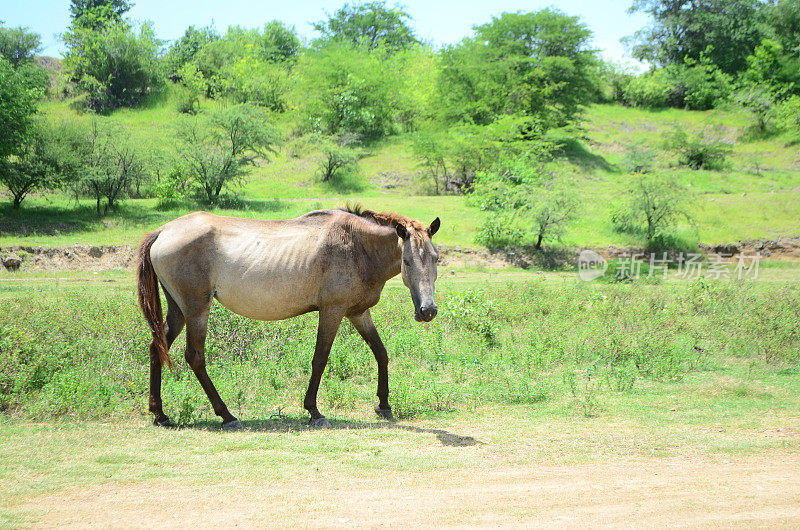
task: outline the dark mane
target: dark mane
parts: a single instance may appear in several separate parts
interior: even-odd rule
[[[402,225],[408,229],[412,229],[417,232],[422,232],[426,230],[426,227],[418,221],[399,214],[394,212],[378,212],[367,209],[363,209],[360,204],[352,204],[346,203],[344,207],[338,209],[355,215],[364,219],[369,220],[383,226],[390,226],[395,227],[398,225]]]

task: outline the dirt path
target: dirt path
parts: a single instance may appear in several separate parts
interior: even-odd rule
[[[265,527],[284,526],[303,527],[430,527],[563,526],[574,527],[615,526],[659,527],[736,526],[800,527],[800,454],[783,454],[757,457],[730,456],[662,458],[555,466],[526,465],[516,466],[491,466],[448,473],[394,473],[382,477],[366,471],[363,476],[329,476],[323,472],[311,478],[274,480],[267,477],[259,484],[241,482],[209,484],[142,483],[112,484],[82,488],[38,498],[27,507],[40,516],[39,527],[86,526],[98,527],[139,526],[200,527],[216,526]]]

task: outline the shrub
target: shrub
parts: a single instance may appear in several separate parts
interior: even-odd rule
[[[623,169],[629,173],[647,173],[651,171],[655,164],[655,155],[652,150],[642,144],[635,144],[628,147],[622,161]]]
[[[636,107],[651,108],[657,108],[666,107],[670,105],[678,88],[674,80],[665,70],[661,69],[645,74],[633,79],[629,82],[624,90],[624,100],[626,104]]]
[[[223,189],[234,187],[243,181],[246,166],[252,165],[257,158],[265,158],[274,150],[273,146],[278,142],[278,132],[268,123],[263,110],[244,104],[206,114],[202,113],[197,116],[185,119],[179,124],[180,155],[185,165],[186,172],[204,191],[208,200],[213,203],[218,200]]]
[[[359,155],[358,151],[351,147],[352,143],[345,138],[340,137],[338,138],[325,138],[321,141],[320,152],[320,156],[318,160],[318,170],[320,174],[322,182],[328,182],[335,179],[344,172],[351,171],[356,168]]]
[[[577,218],[578,204],[576,187],[563,175],[556,173],[534,157],[520,157],[513,161],[507,170],[479,172],[475,180],[473,193],[469,197],[469,201],[488,213],[487,218],[478,230],[477,239],[491,248],[530,243],[538,250],[546,240],[560,239],[565,229]]]
[[[792,132],[796,134],[800,134],[800,96],[794,95],[779,104],[775,110],[776,120],[779,127]]]
[[[732,90],[732,77],[720,70],[702,55],[700,61],[696,61],[687,58],[684,65],[673,65],[670,69],[676,82],[678,94],[682,94],[682,102],[675,101],[675,105],[694,110],[706,110],[717,106],[719,102],[725,100],[730,94]]]
[[[70,49],[64,61],[65,67],[71,77],[77,80],[77,86],[87,94],[85,101],[87,107],[95,111],[104,111],[118,107],[136,105],[146,94],[158,90],[164,86],[164,78],[159,57],[159,43],[150,24],[143,25],[137,35],[127,23],[119,22],[97,31],[89,29],[76,29],[67,37]]]
[[[754,84],[743,84],[737,91],[732,94],[732,98],[734,103],[751,114],[754,119],[751,129],[758,133],[763,133],[771,128],[775,102],[774,96],[766,86]]]
[[[681,128],[677,128],[671,133],[666,135],[665,147],[678,155],[678,163],[695,170],[702,169],[723,169],[726,165],[726,158],[732,149],[705,131],[690,134]]]
[[[193,89],[183,85],[176,85],[173,89],[175,105],[177,111],[182,114],[196,114],[199,109],[199,94]]]
[[[612,222],[619,231],[643,232],[649,245],[658,237],[667,234],[675,228],[679,220],[684,219],[691,221],[691,217],[688,211],[691,196],[687,190],[679,185],[671,178],[658,175],[636,175],[627,189],[627,196],[621,207],[612,212]]]

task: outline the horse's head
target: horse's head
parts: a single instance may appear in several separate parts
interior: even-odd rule
[[[440,221],[438,216],[427,229],[417,229],[399,224],[397,226],[397,234],[402,240],[401,276],[405,285],[410,289],[415,311],[414,316],[418,322],[429,322],[437,315],[437,307],[434,301],[434,284],[437,278],[437,271],[438,253],[430,240],[440,227]]]

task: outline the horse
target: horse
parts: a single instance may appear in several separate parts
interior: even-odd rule
[[[441,225],[438,216],[429,226],[393,212],[379,212],[348,206],[339,209],[317,210],[290,220],[256,220],[195,212],[170,221],[144,237],[137,251],[138,302],[153,335],[149,346],[150,362],[149,411],[154,414],[154,426],[175,426],[162,410],[161,377],[163,366],[173,367],[168,350],[184,327],[186,331],[185,359],[198,379],[224,429],[241,429],[243,424],[231,414],[206,372],[205,345],[210,307],[214,299],[236,314],[263,321],[282,320],[317,310],[320,316],[308,388],[303,402],[313,427],[330,427],[317,406],[317,393],[333,342],[344,316],[348,318],[375,355],[378,371],[376,414],[391,421],[393,417],[389,402],[388,355],[372,319],[369,309],[376,305],[386,282],[400,273],[410,292],[417,322],[429,322],[438,314],[434,298],[438,253],[431,240]],[[167,303],[166,319],[162,317],[159,283]]]

